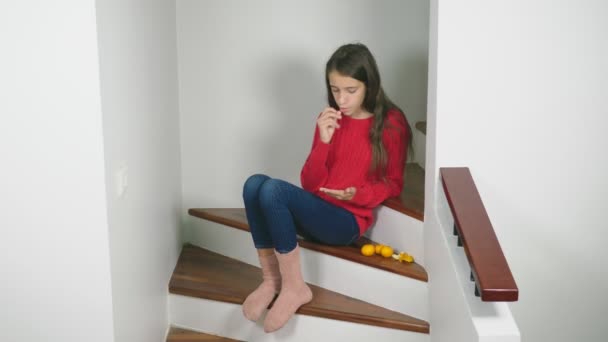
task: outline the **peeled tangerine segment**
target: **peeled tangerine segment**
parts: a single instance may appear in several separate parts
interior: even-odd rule
[[[414,260],[413,256],[410,255],[404,252],[399,253],[401,254],[394,254],[392,257],[397,260],[401,262],[406,261],[404,262],[412,263]]]
[[[414,259],[411,255],[407,254],[405,254],[402,259],[407,262],[410,263],[414,261]]]

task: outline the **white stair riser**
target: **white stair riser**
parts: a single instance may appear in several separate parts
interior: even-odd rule
[[[367,341],[371,339],[379,341],[430,342],[430,336],[425,334],[348,322],[305,315],[295,315],[282,329],[270,334],[263,333],[263,317],[257,322],[251,322],[243,317],[240,305],[172,294],[169,294],[169,321],[174,326],[250,342],[267,342],[282,341],[299,342],[322,341]]]
[[[402,313],[424,320],[428,320],[428,284],[424,282],[339,258],[302,248],[301,253],[303,275],[306,281],[312,284],[395,311]],[[193,218],[190,234],[190,243],[212,251],[238,260],[259,267],[258,258],[249,232],[226,227],[217,223]]]
[[[395,210],[381,205],[376,212],[376,223],[365,235],[374,241],[379,243],[386,244],[400,251],[406,252],[414,256],[416,262],[424,267],[424,248],[423,231],[424,223],[420,221]]]

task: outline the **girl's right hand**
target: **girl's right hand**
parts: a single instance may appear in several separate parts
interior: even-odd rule
[[[319,131],[321,141],[327,144],[330,142],[333,135],[336,129],[340,127],[338,123],[342,116],[341,112],[337,111],[331,107],[326,107],[317,120]]]

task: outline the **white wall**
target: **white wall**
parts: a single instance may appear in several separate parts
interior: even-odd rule
[[[607,22],[608,3],[601,1],[495,1],[466,0],[462,1],[432,1],[437,7],[437,60],[436,103],[432,103],[433,91],[429,91],[429,143],[427,150],[427,208],[437,203],[437,167],[466,165],[470,168],[520,290],[520,300],[510,305],[524,341],[604,341],[608,333],[608,326],[603,322],[608,312],[606,292],[608,285],[608,253],[604,243],[608,240],[606,201],[608,194],[605,177],[608,173],[607,135],[608,121],[608,57]]]
[[[0,6],[0,40],[3,44],[0,66],[0,153],[2,164],[0,175],[0,268],[2,274],[0,284],[0,341],[95,341],[104,342],[113,341],[112,302],[103,161],[103,148],[94,1],[23,1],[3,2]]]
[[[326,61],[337,47],[348,42],[361,41],[370,47],[378,62],[386,91],[406,112],[412,125],[425,116],[428,37],[428,1],[285,1],[271,0],[250,2],[229,0],[199,1],[177,0],[182,154],[184,207],[242,207],[242,185],[249,175],[260,172],[299,184],[299,171],[310,149],[316,116],[326,105],[324,70]]]
[[[168,325],[167,299],[168,283],[180,250],[181,185],[177,75],[175,2],[170,0],[145,1],[141,0],[97,1],[97,18],[98,22],[105,157],[111,256],[114,322],[116,341],[162,341]],[[127,188],[121,197],[117,190],[117,178],[121,170],[126,170]]]

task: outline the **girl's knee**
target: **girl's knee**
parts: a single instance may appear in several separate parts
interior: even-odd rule
[[[282,200],[282,193],[283,195],[282,188],[283,183],[281,180],[273,179],[269,179],[263,183],[259,191],[259,196],[260,204],[264,207],[268,207],[272,206]]]
[[[250,198],[257,198],[261,187],[266,181],[272,179],[266,175],[260,174],[254,174],[247,179],[244,184],[243,189],[243,198],[246,200]]]

